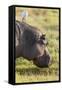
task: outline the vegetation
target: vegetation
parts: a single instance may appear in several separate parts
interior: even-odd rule
[[[16,83],[31,82],[36,82],[51,81],[55,81],[59,80],[59,10],[55,9],[34,9],[36,8],[32,9],[26,8],[27,12],[28,10],[29,15],[26,22],[31,25],[37,27],[44,33],[46,33],[46,37],[48,40],[48,47],[51,57],[51,66],[50,64],[49,68],[40,68],[34,65],[32,61],[29,61],[24,58],[20,57],[21,58],[16,59],[16,67],[15,71],[16,77]],[[24,8],[20,9],[21,8],[16,8],[16,18],[17,20],[21,20],[20,14],[23,9],[24,11]]]

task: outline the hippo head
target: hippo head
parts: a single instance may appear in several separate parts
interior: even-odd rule
[[[39,67],[48,67],[50,62],[50,56],[47,46],[48,43],[45,37],[45,34],[42,34],[42,36],[40,36],[40,38],[37,43],[37,47],[39,51],[39,55],[38,55],[33,59],[33,63]]]
[[[16,27],[17,25],[16,30],[17,31],[16,34],[17,34],[16,37],[17,38],[19,39],[15,42],[17,43],[16,46],[16,58],[21,56],[28,59],[28,60],[32,60],[34,64],[38,66],[39,67],[47,67],[49,65],[50,59],[50,55],[47,48],[47,41],[45,37],[45,34],[42,34],[41,31],[40,32],[37,28],[33,27],[32,26],[25,23],[23,23],[17,22]]]

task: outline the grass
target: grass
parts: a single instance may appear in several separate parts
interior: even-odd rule
[[[49,68],[40,68],[34,65],[33,62],[26,59],[22,57],[16,59],[16,65],[15,69],[16,79],[16,83],[31,82],[38,82],[53,81],[58,81],[59,79],[59,23],[58,19],[59,21],[58,14],[59,16],[59,11],[57,10],[51,10],[53,9],[49,10],[51,9],[47,10],[49,9],[43,10],[45,9],[40,10],[40,12],[37,11],[39,10],[35,10],[35,9],[30,11],[27,9],[28,10],[30,14],[27,19],[27,23],[34,26],[39,28],[43,33],[46,33],[46,37],[48,41],[48,46],[47,46],[50,53],[51,59],[51,66],[50,64]],[[16,19],[20,21],[20,15],[21,9],[17,8],[16,11]],[[23,8],[22,9],[23,11]]]
[[[51,81],[58,80],[57,76],[53,75],[55,76],[53,78],[52,75],[48,76],[50,75],[44,76],[46,75],[41,75],[41,78],[40,75],[35,75],[37,74],[29,76],[27,75],[23,76],[22,74],[21,76],[17,74],[16,75],[17,78],[16,81],[19,81],[15,83],[22,83],[35,82],[42,82],[40,81],[44,82],[47,81]],[[50,77],[50,80],[49,79]],[[22,80],[22,81],[21,82],[21,80]],[[29,81],[28,82],[28,80],[29,80]]]
[[[26,59],[22,58],[18,58],[18,60],[16,62],[17,66],[16,64],[16,83],[30,82],[36,82],[49,81],[58,80],[59,79],[58,76],[59,75],[58,68],[58,62],[51,62],[55,64],[53,64],[48,68],[40,68],[34,65],[32,61],[27,61]],[[23,61],[23,59],[24,59],[24,60]],[[21,60],[21,61],[20,62],[20,60]]]

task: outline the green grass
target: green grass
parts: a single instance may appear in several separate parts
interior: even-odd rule
[[[58,10],[50,10],[46,9],[45,12],[47,12],[44,16],[44,11],[43,9],[39,11],[41,12],[39,14],[38,10],[31,10],[29,17],[27,19],[27,23],[34,26],[38,28],[44,33],[46,33],[46,37],[48,41],[48,46],[47,46],[50,53],[51,59],[51,66],[50,64],[49,68],[40,68],[34,65],[32,61],[28,61],[27,59],[21,57],[17,59],[16,60],[16,66],[15,70],[16,78],[16,83],[31,82],[38,82],[51,81],[55,81],[59,80],[59,26],[58,28],[59,24],[58,17],[59,13]],[[20,20],[20,15],[19,17],[20,11],[21,10],[19,10],[16,15],[17,15],[16,19],[19,20]]]

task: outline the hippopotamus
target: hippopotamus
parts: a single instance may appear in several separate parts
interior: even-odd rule
[[[38,29],[38,28],[28,24],[25,22],[16,21],[15,23],[16,25],[15,24],[16,28],[15,34],[15,38],[16,46],[15,44],[16,48],[16,58],[23,57],[30,61],[31,60],[34,62],[32,63],[39,67],[48,67],[50,62],[50,54],[48,50],[47,45],[48,42],[45,36],[46,35],[42,33],[41,30]]]

